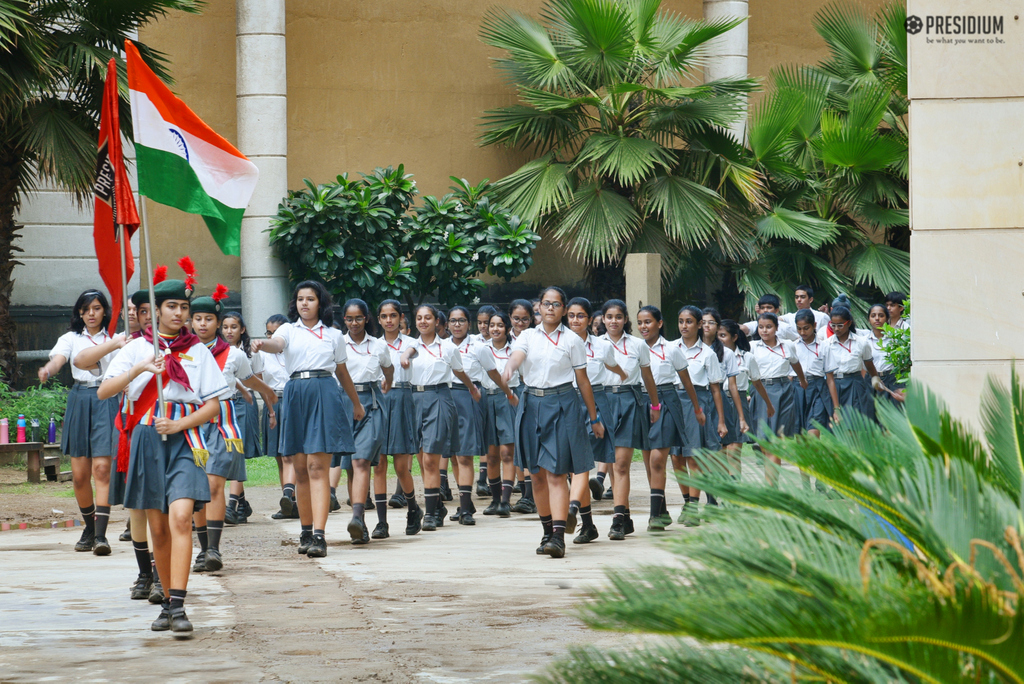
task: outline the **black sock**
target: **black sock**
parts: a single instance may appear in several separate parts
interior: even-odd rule
[[[461,512],[464,513],[470,513],[473,511],[472,496],[472,485],[458,485],[459,493],[459,497]]]
[[[293,501],[295,500],[295,484],[285,484],[282,489],[283,495],[286,496]]]
[[[440,495],[440,488],[424,488],[426,516],[432,516],[436,510]]]
[[[593,525],[592,510],[590,505],[580,508],[580,514],[582,521],[584,527],[592,527]]]
[[[197,526],[196,529],[197,536],[201,547],[201,551],[205,552],[208,548],[208,530],[207,526]]]
[[[513,484],[512,480],[501,480],[501,502],[506,504],[510,503],[510,500],[513,488]]]
[[[492,498],[492,503],[497,504],[500,502],[502,493],[502,483],[500,479],[488,479],[487,483],[491,492]]]
[[[99,538],[105,538],[109,520],[110,510],[111,506],[95,506],[94,521],[95,535]]]
[[[614,508],[614,512],[613,519],[623,519],[626,515],[626,506],[616,505]]]
[[[219,545],[224,525],[224,520],[207,520],[208,548],[219,551]]]
[[[241,495],[229,494],[229,500],[228,504],[229,508],[233,503],[237,509],[239,504],[242,497]]]
[[[580,501],[576,500],[571,500],[570,503],[569,508],[570,510],[574,508],[575,508],[579,510],[581,505]]]
[[[407,506],[409,511],[414,511],[419,509],[418,503],[417,503],[415,495],[415,490],[408,492],[403,492],[407,502]]]
[[[533,500],[532,480],[530,475],[526,475],[526,476],[522,484],[522,498]]]
[[[718,504],[717,500],[714,496],[709,493],[707,495],[707,501],[708,505],[710,505],[717,506]]]
[[[160,578],[157,569],[154,555],[151,553],[149,553],[149,560],[152,574],[155,582],[160,582]],[[148,547],[148,541],[147,544]]]
[[[481,459],[479,466],[478,484],[482,484],[485,482],[489,482],[489,478],[487,476],[488,470],[488,466],[486,460]]]
[[[315,529],[314,528],[313,533],[314,538],[319,536],[321,538],[325,537],[325,530],[323,529]]]
[[[445,469],[443,469],[439,471],[440,473],[440,477],[442,485],[448,485],[448,471]]]
[[[139,574],[152,576],[152,565],[150,561],[147,542],[133,541],[133,547],[140,573]]]
[[[552,523],[552,538],[558,540],[564,541],[566,522],[565,520],[554,520]]]
[[[605,472],[598,472],[596,476],[598,481],[602,486],[603,488],[607,473]]]
[[[548,516],[540,516],[540,519],[545,536],[551,536],[552,532],[552,518],[549,514]]]
[[[692,503],[694,503],[700,499],[695,499],[688,494],[685,494],[683,498],[684,498],[684,508],[688,505]]]
[[[365,502],[361,503],[352,503],[353,515],[354,519],[362,520],[364,516],[365,508]]]
[[[386,493],[374,494],[375,507],[378,519],[378,522],[386,522],[388,505],[387,502],[388,497]]]
[[[79,508],[87,531],[91,532],[95,532],[95,515],[96,509],[95,505],[91,505],[86,508]]]
[[[170,589],[170,602],[169,607],[171,610],[182,609],[187,592],[185,589]]]
[[[330,492],[332,496],[336,496],[336,487],[330,487]]]
[[[652,488],[650,491],[650,517],[653,518],[659,517],[662,513],[662,509],[664,505],[665,495],[664,489],[656,489]]]
[[[306,532],[312,533],[313,529],[312,524],[308,525],[300,524],[301,528],[301,532],[305,533]]]

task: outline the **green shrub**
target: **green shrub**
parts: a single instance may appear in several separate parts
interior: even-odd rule
[[[10,430],[12,441],[14,437],[15,422],[19,414],[23,415],[30,420],[34,418],[39,420],[41,427],[45,428],[49,421],[50,415],[54,416],[59,425],[62,420],[65,412],[68,393],[68,389],[53,381],[42,387],[33,386],[22,392],[12,390],[9,385],[0,380],[0,418],[8,418],[11,425]]]

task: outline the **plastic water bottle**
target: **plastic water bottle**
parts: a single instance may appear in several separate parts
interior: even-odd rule
[[[39,442],[39,430],[40,424],[39,420],[34,418],[30,420],[31,432],[31,442]]]
[[[51,417],[48,430],[47,443],[51,444],[55,443],[56,439],[56,427],[55,416],[51,414]]]
[[[16,441],[19,443],[26,443],[26,420],[24,414],[19,414],[17,421],[17,430]]]
[[[0,444],[5,444],[9,443],[9,422],[7,418],[2,418],[0,421]]]

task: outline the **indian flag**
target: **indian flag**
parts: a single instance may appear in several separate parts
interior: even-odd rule
[[[127,65],[137,164],[139,193],[156,201],[202,217],[222,252],[228,255],[239,256],[242,217],[257,184],[258,168],[205,123],[183,102],[176,96],[144,62],[134,44],[126,40]]]

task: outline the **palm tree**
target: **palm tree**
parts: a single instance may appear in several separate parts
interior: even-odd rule
[[[15,327],[10,317],[10,299],[13,286],[14,254],[21,250],[13,244],[18,236],[14,216],[25,194],[40,179],[50,182],[85,203],[92,194],[102,94],[107,62],[113,55],[121,64],[121,98],[120,119],[124,134],[130,138],[131,122],[124,65],[119,56],[126,38],[134,36],[138,28],[174,10],[198,12],[201,0],[133,0],[129,2],[93,2],[89,0],[0,0],[0,374],[12,383],[17,377]],[[137,43],[144,60],[166,81],[170,81],[165,58],[158,51]]]
[[[549,0],[540,11],[540,20],[506,9],[491,9],[485,17],[481,31],[482,41],[507,53],[495,61],[517,90],[520,104],[488,111],[483,121],[482,145],[501,145],[526,151],[537,157],[494,185],[502,201],[514,213],[544,228],[588,265],[615,264],[629,251],[657,251],[676,264],[680,251],[713,244],[734,258],[746,253],[752,232],[750,217],[734,209],[734,201],[744,206],[764,203],[764,188],[755,170],[746,164],[742,148],[726,130],[743,112],[747,97],[756,85],[751,79],[721,79],[702,84],[693,82],[707,42],[737,26],[741,20],[691,21],[661,8],[661,0]]]
[[[706,516],[715,522],[675,542],[681,564],[612,573],[610,589],[596,593],[596,601],[582,609],[586,620],[596,628],[655,634],[667,639],[642,650],[607,654],[581,648],[551,669],[548,682],[671,681],[1024,682],[1024,651],[1021,647],[1024,586],[1024,391],[1014,370],[1009,389],[990,378],[982,402],[983,439],[953,418],[938,398],[919,385],[908,391],[905,412],[879,402],[881,426],[853,414],[820,438],[771,439],[764,446],[827,486],[826,494],[801,487],[799,474],[786,472],[780,489],[765,485],[758,472],[736,482],[710,457],[702,458],[702,476],[686,479],[728,503]]]

